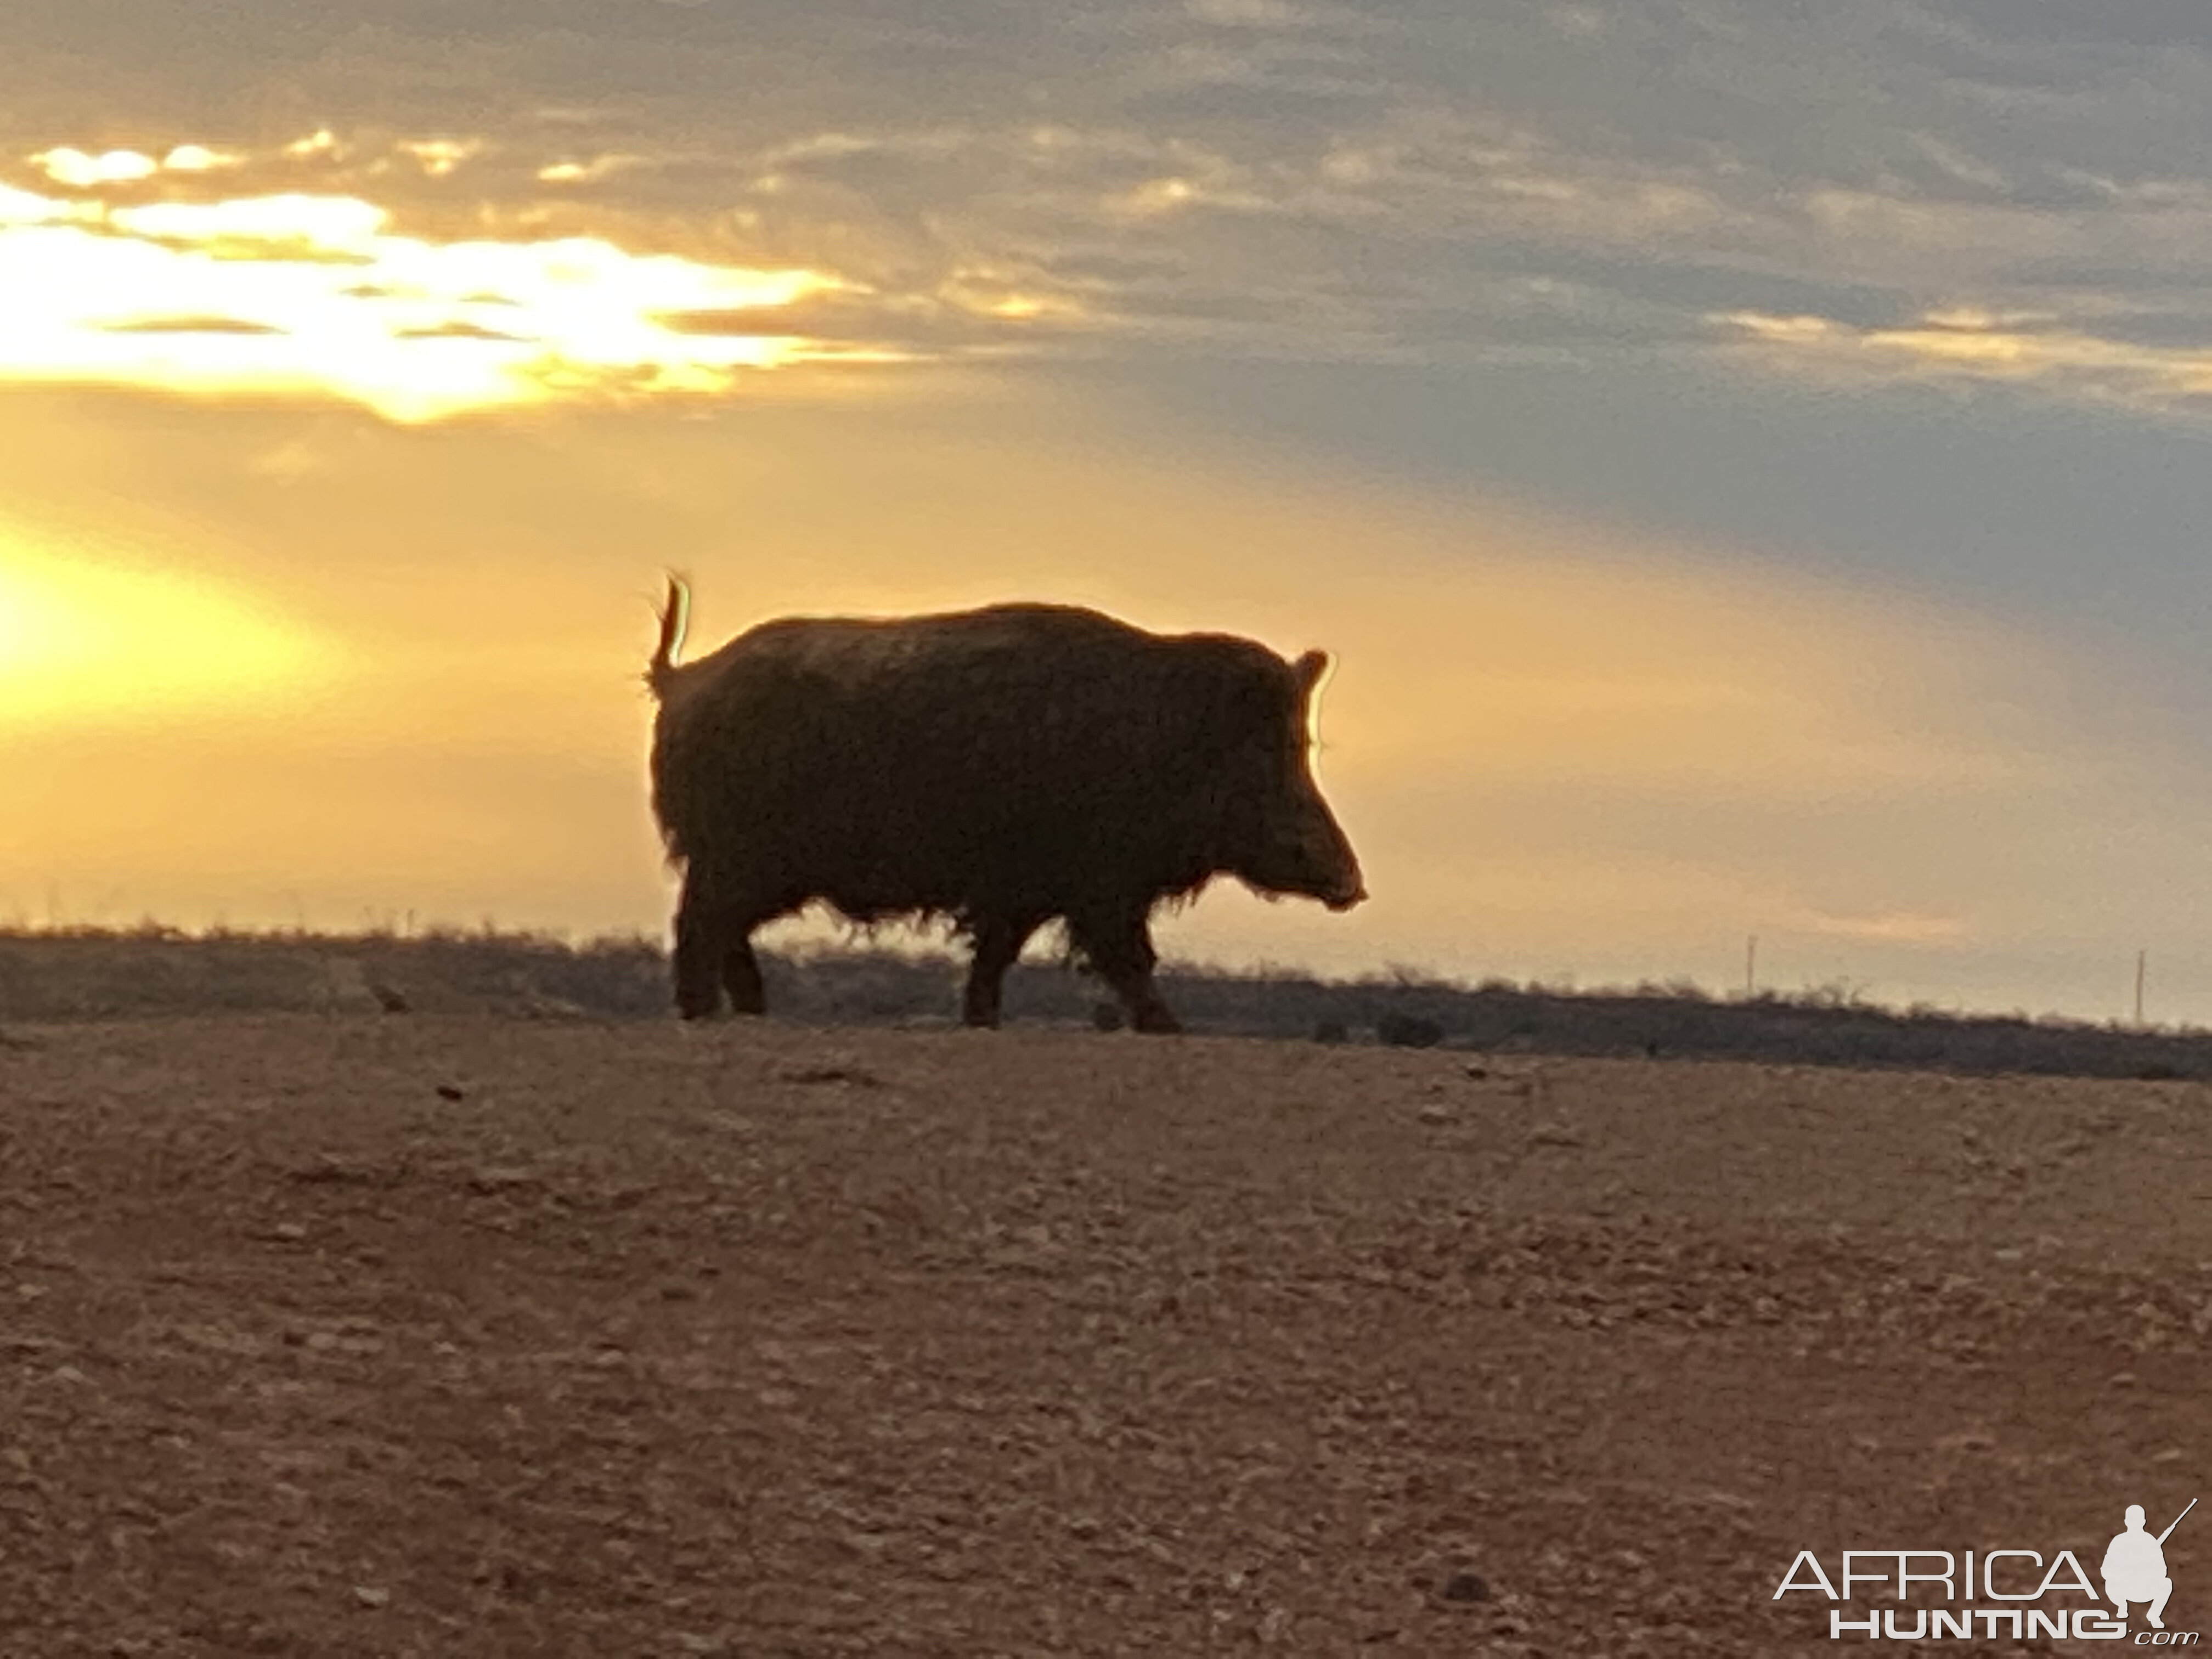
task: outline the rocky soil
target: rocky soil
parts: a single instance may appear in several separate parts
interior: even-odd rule
[[[2212,1091],[2192,1083],[2018,1081],[1668,1062],[1596,1062],[1019,1028],[998,1034],[411,1017],[19,1025],[0,1039],[0,1654],[64,1656],[1197,1656],[1214,1653],[1653,1656],[1833,1654],[1825,1599],[1772,1594],[1801,1548],[2075,1549],[2093,1570],[2127,1502],[2163,1523],[2203,1489],[2212,1310]],[[2212,1627],[2212,1506],[2168,1541],[2174,1629]],[[2075,1650],[2001,1638],[1947,1653]]]

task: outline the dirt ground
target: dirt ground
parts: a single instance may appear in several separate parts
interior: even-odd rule
[[[1594,1062],[1055,1030],[819,1030],[761,1022],[695,1028],[414,1018],[221,1019],[12,1028],[0,1044],[0,1655],[17,1656],[1010,1656],[1216,1653],[1665,1656],[1837,1653],[1821,1596],[1772,1595],[1798,1550],[2030,1548],[2097,1561],[2130,1501],[2162,1524],[2203,1489],[2212,1333],[2212,1158],[2200,1085],[1966,1079],[1680,1062]],[[2169,1540],[2173,1629],[2212,1629],[2212,1505]],[[1935,1648],[1957,1654],[2076,1650],[2003,1638]]]

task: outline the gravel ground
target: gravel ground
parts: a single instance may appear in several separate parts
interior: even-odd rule
[[[13,1028],[0,1042],[0,1652],[9,1656],[1012,1656],[1213,1653],[1653,1656],[1835,1654],[1823,1597],[1772,1595],[1799,1550],[2027,1547],[2097,1563],[2128,1502],[2162,1524],[2203,1488],[2212,1299],[2212,1162],[2201,1085],[1993,1079],[1687,1063],[1574,1061],[1051,1030],[822,1031],[761,1021],[700,1028],[414,1017],[209,1019]],[[2172,1629],[2212,1627],[2212,1510],[2168,1541]],[[2004,1638],[1935,1646],[1957,1655],[2077,1650]]]

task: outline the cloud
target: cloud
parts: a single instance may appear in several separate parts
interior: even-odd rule
[[[539,182],[552,184],[591,184],[611,177],[625,169],[646,164],[646,158],[615,153],[597,155],[586,162],[563,159],[538,167],[534,176]]]
[[[152,175],[160,166],[153,158],[134,152],[119,150],[96,156],[67,147],[40,153],[28,159],[56,182],[72,187],[82,188],[105,183],[138,179]]]
[[[97,222],[101,216],[97,204],[62,200],[0,184],[0,229],[76,222]]]
[[[1813,912],[1798,920],[1800,927],[1819,935],[1908,945],[1953,945],[1966,943],[1972,935],[1966,921],[1955,915],[1907,911],[1861,915],[1838,915]]]
[[[185,144],[173,149],[164,159],[163,167],[170,171],[193,173],[215,171],[242,165],[246,158],[239,152],[216,150],[196,144]]]
[[[538,241],[441,240],[395,234],[388,210],[357,198],[301,193],[118,205],[59,201],[16,191],[0,202],[0,282],[11,302],[0,325],[0,379],[118,382],[204,393],[281,392],[352,400],[403,422],[580,395],[717,392],[744,372],[865,355],[854,346],[738,326],[744,315],[851,286],[819,270],[748,269],[627,251],[599,238],[567,237]],[[686,313],[720,318],[720,331],[684,332],[659,319]]]
[[[425,173],[434,178],[444,178],[483,149],[482,140],[400,140],[398,148],[414,158]]]
[[[528,337],[503,332],[471,321],[453,320],[437,324],[403,328],[395,332],[394,337],[399,339],[472,339],[503,343],[526,343]]]
[[[246,336],[281,335],[287,331],[273,325],[225,317],[174,317],[155,316],[96,325],[109,332],[161,334],[214,334]]]
[[[54,182],[70,188],[87,189],[111,184],[133,182],[151,178],[165,170],[173,173],[204,173],[239,166],[246,159],[240,153],[213,149],[198,144],[181,144],[172,149],[161,158],[127,149],[111,150],[97,156],[71,147],[61,147],[35,154],[27,160]]]
[[[2042,393],[2148,413],[2212,416],[2212,339],[2198,347],[2166,348],[2069,329],[2046,314],[1990,313],[1964,307],[1925,313],[1913,324],[1893,328],[1858,327],[1820,316],[1778,316],[1742,312],[1714,319],[1742,340],[1752,360],[1778,368],[1864,386],[1904,382],[1995,383],[2031,388]]]
[[[824,272],[873,300],[841,313],[839,337],[881,362],[1020,351],[1618,367],[1626,354],[1724,368],[1741,340],[1710,318],[1819,316],[1863,333],[1954,307],[2047,315],[2037,351],[2067,362],[2033,378],[2048,393],[2106,408],[2162,408],[2176,362],[2092,364],[2087,358],[2212,343],[2212,309],[2195,280],[2212,254],[2212,194],[2197,177],[2212,112],[2212,45],[2201,27],[1966,5],[1808,9],[1759,0],[1468,7],[1433,0],[1193,0],[1135,9],[1085,0],[1042,18],[981,3],[947,4],[918,24],[863,6],[716,6],[563,9],[556,25],[475,3],[363,32],[331,6],[280,13],[273,0],[240,0],[266,21],[272,60],[208,68],[221,43],[188,43],[204,74],[238,88],[277,84],[302,118],[287,132],[155,127],[102,109],[100,131],[142,134],[127,150],[58,146],[53,128],[24,144],[46,183],[96,193],[109,209],[313,196],[376,204],[388,234],[439,243],[588,240],[712,266]],[[15,76],[30,77],[44,49],[105,62],[126,44],[97,19],[56,16],[27,35]]]

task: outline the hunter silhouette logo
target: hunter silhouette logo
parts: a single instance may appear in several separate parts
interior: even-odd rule
[[[2071,1549],[1982,1548],[1958,1552],[1926,1548],[1846,1549],[1833,1576],[1813,1550],[1801,1550],[1773,1593],[1777,1601],[1794,1593],[1811,1593],[1832,1603],[1828,1616],[1830,1638],[1912,1641],[1972,1639],[2127,1641],[2136,1647],[2198,1646],[2200,1632],[2167,1631],[2163,1617],[2173,1589],[2163,1546],[2199,1500],[2192,1497],[2161,1532],[2149,1533],[2143,1505],[2126,1505],[2124,1530],[2112,1536],[2100,1565],[2101,1594],[2084,1560]],[[2144,1627],[2130,1632],[2130,1607],[2140,1607]],[[1871,1601],[1861,1613],[1848,1604]]]
[[[2166,1530],[2153,1537],[2145,1531],[2145,1510],[2140,1504],[2130,1504],[2124,1513],[2125,1530],[2113,1537],[2102,1560],[2101,1574],[2106,1594],[2122,1620],[2127,1618],[2130,1601],[2148,1602],[2146,1618],[2153,1629],[2164,1630],[2163,1613],[2173,1588],[2164,1561],[2163,1543],[2197,1501],[2193,1498]]]

